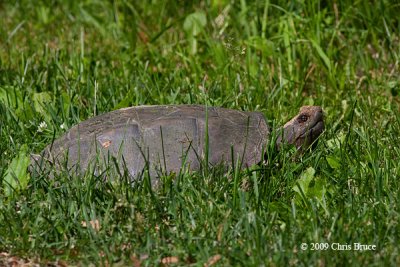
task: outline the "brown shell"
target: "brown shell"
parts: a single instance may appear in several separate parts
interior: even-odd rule
[[[100,115],[87,120],[73,127],[63,136],[47,147],[44,152],[45,158],[60,166],[67,159],[69,168],[79,165],[81,169],[85,170],[89,164],[97,158],[106,163],[110,163],[113,157],[127,168],[131,176],[135,177],[143,171],[148,163],[151,174],[155,171],[172,172],[178,173],[183,165],[192,170],[198,170],[205,153],[206,141],[206,106],[194,105],[180,105],[178,106],[141,106],[122,109]],[[214,165],[224,162],[228,164],[232,162],[232,147],[234,152],[234,160],[242,160],[243,167],[250,166],[260,162],[270,130],[262,114],[257,112],[245,112],[208,106],[209,163]]]

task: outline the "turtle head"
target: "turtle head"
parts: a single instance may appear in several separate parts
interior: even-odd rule
[[[276,143],[279,148],[283,143],[294,144],[299,150],[301,147],[306,148],[313,143],[324,130],[324,125],[322,108],[318,106],[304,106],[300,108],[299,113],[289,121],[281,128],[279,129],[277,134],[278,136]]]

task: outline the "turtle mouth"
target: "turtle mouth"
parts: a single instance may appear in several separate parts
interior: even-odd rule
[[[312,141],[313,141],[323,132],[324,128],[324,123],[322,118],[322,114],[321,113],[321,118],[318,120],[313,124],[308,126],[300,136],[299,135],[300,139],[306,139],[306,138]]]

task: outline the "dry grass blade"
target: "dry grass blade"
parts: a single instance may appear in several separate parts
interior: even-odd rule
[[[217,254],[213,256],[208,259],[207,263],[204,264],[204,267],[208,267],[212,266],[217,263],[217,262],[221,260],[222,256],[219,254]]]

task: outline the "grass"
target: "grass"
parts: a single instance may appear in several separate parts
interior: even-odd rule
[[[2,265],[13,256],[32,262],[78,265],[157,265],[177,261],[176,265],[254,266],[313,265],[395,266],[400,264],[399,243],[399,191],[400,124],[399,107],[400,5],[394,1],[374,1],[367,5],[362,1],[273,1],[157,1],[34,1],[0,1],[0,151],[0,248]],[[37,153],[72,126],[95,115],[124,107],[146,104],[197,104],[263,112],[273,127],[284,124],[303,105],[321,105],[325,111],[326,130],[314,151],[297,157],[291,148],[276,152],[267,150],[269,164],[262,169],[224,172],[217,168],[205,172],[163,177],[162,188],[152,191],[144,182],[132,186],[123,175],[115,177],[118,182],[104,182],[102,177],[87,173],[77,177],[62,172],[51,180],[45,175],[30,175],[26,171],[28,153]],[[311,250],[313,243],[352,245],[352,250]],[[376,245],[376,251],[355,251],[354,243]],[[307,250],[301,250],[301,243],[309,244]],[[7,184],[14,180],[13,189]]]

